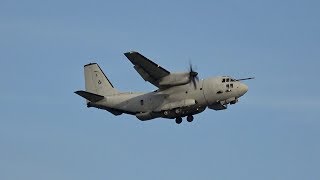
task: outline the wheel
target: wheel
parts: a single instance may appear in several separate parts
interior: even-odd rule
[[[183,123],[182,122],[182,118],[181,117],[177,117],[179,118],[175,118],[177,119],[175,120],[177,124]]]
[[[187,115],[187,120],[188,122],[192,122],[194,119],[195,118],[191,115],[189,115],[188,117]]]

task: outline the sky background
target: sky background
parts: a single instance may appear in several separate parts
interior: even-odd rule
[[[28,1],[0,0],[0,7],[0,165],[0,180],[40,180],[135,179],[143,180],[182,179],[186,180],[205,179],[233,180],[237,179],[258,180],[320,180],[320,87],[319,83],[320,51],[320,0],[286,0],[168,1],[123,1],[64,1],[32,0]],[[236,78],[257,77],[251,81],[246,81],[250,91],[237,104],[224,111],[207,110],[203,113],[195,116],[195,122],[176,125],[173,120],[159,119],[142,123],[133,116],[125,115],[116,117],[104,111],[86,107],[84,100],[72,92],[84,89],[83,65],[90,62],[98,62],[115,87],[122,91],[150,91],[156,89],[141,78],[122,53],[135,49],[170,71],[187,71],[189,59],[196,67],[201,78],[219,75],[230,75]]]

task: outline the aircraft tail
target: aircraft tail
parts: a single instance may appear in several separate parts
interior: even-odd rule
[[[106,76],[97,63],[89,63],[91,64],[84,65],[85,86],[86,91],[92,93],[103,96],[108,96],[112,95],[119,94],[119,93],[113,86]]]

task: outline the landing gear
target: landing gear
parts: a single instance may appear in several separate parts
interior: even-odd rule
[[[182,118],[181,117],[177,117],[175,121],[176,121],[177,125],[178,124],[182,123]]]
[[[187,116],[186,120],[189,122],[191,122],[195,119],[194,118],[192,115],[188,115],[190,116]],[[181,124],[182,122],[182,118],[181,117],[177,117],[175,120],[177,124]]]
[[[191,115],[189,115],[188,117],[187,115],[187,120],[188,122],[192,122],[194,119],[195,118]]]

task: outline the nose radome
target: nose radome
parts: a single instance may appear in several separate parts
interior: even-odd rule
[[[242,83],[241,88],[243,92],[244,95],[248,90],[248,86],[244,84],[243,85]]]

